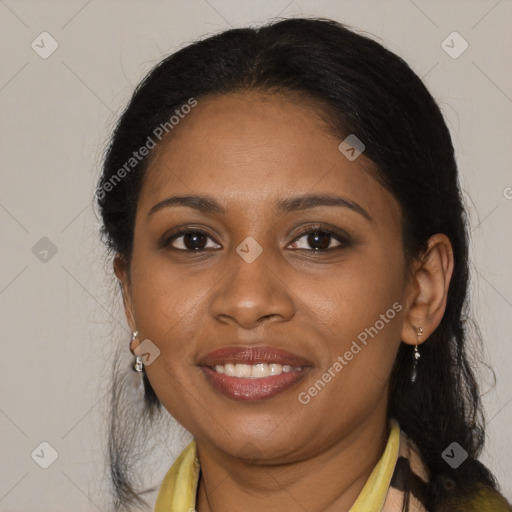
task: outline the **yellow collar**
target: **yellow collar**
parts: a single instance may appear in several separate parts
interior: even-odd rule
[[[197,488],[199,480],[200,465],[198,460],[196,443],[194,439],[183,451],[167,473],[164,478],[157,497],[154,512],[190,512],[195,510]],[[392,420],[390,433],[384,453],[373,470],[358,497],[349,512],[371,512],[380,511],[384,504],[399,452],[400,429],[396,421]]]

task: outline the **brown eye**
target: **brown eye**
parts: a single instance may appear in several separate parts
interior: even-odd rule
[[[295,249],[303,249],[308,250],[312,248],[314,252],[320,252],[347,247],[351,244],[346,236],[325,228],[324,229],[313,227],[315,228],[310,228],[302,232],[300,236],[291,244],[291,247]],[[304,239],[303,246],[299,246],[299,240]]]
[[[185,251],[201,251],[214,248],[215,250],[221,246],[207,247],[208,240],[211,239],[207,233],[197,230],[181,230],[174,234],[164,242],[164,246],[172,246],[173,249]]]

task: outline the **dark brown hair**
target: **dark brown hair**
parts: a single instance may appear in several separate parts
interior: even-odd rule
[[[411,384],[413,358],[410,346],[402,343],[390,378],[389,415],[398,419],[401,427],[418,445],[431,474],[427,506],[431,511],[458,492],[465,492],[482,484],[495,489],[496,484],[492,475],[477,459],[483,446],[484,430],[479,393],[467,352],[467,341],[471,331],[478,340],[478,329],[472,329],[467,294],[469,281],[467,219],[459,187],[456,161],[449,131],[438,106],[420,79],[402,59],[373,40],[358,34],[339,23],[323,19],[288,19],[257,28],[232,29],[194,43],[165,58],[142,80],[117,125],[107,152],[97,191],[97,199],[103,222],[104,241],[112,252],[118,253],[130,261],[132,252],[136,207],[149,156],[143,159],[106,193],[105,186],[138,148],[143,146],[156,127],[168,121],[171,115],[192,97],[199,101],[207,95],[224,94],[239,90],[259,90],[268,92],[299,93],[328,107],[325,111],[341,140],[353,132],[366,145],[365,156],[373,162],[377,170],[376,178],[394,195],[401,207],[403,222],[403,243],[408,265],[425,250],[428,238],[437,232],[449,236],[454,252],[454,268],[444,316],[439,326],[422,347],[417,379]],[[124,430],[116,424],[117,414],[113,414],[110,442],[111,468],[119,507],[143,502],[133,487],[134,478],[127,463],[127,426]],[[441,457],[442,452],[455,440],[470,456],[458,469],[452,469]],[[148,419],[162,407],[145,374],[145,405]],[[116,411],[118,388],[114,387],[112,407]]]

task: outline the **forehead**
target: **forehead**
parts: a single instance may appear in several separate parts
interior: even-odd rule
[[[337,149],[341,141],[322,117],[323,112],[314,101],[303,101],[278,94],[266,94],[258,92],[240,92],[197,100],[198,104],[157,148],[149,166],[138,205],[148,211],[153,204],[177,193],[215,195],[222,204],[253,206],[274,203],[284,196],[309,193],[340,193],[365,206],[376,215],[381,215],[385,210],[397,212],[396,200],[372,177],[374,165],[362,155],[354,161],[349,160]]]
[[[321,134],[328,135],[328,126],[321,120],[318,110],[306,103],[294,102],[281,94],[267,94],[256,92],[240,92],[200,99],[192,112],[185,117],[156,150],[156,157],[148,170],[150,179],[160,180],[165,179],[163,173],[154,172],[155,168],[159,170],[166,166],[181,169],[186,167],[191,174],[200,169],[204,172],[227,170],[232,166],[241,172],[258,162],[261,178],[264,174],[283,167],[283,162],[293,163],[297,158],[306,159],[305,164],[315,161],[319,164],[318,150]],[[306,165],[299,166],[295,165],[297,176]],[[335,144],[337,138],[333,137],[327,144]]]

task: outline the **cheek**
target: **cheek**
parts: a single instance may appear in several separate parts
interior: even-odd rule
[[[152,341],[160,351],[159,355],[145,370],[149,380],[159,400],[178,422],[190,428],[196,417],[212,414],[202,408],[196,411],[197,400],[195,390],[197,383],[203,377],[194,363],[199,327],[206,316],[201,298],[205,291],[205,285],[190,279],[176,278],[176,272],[169,272],[163,268],[159,269],[154,267],[150,273],[145,270],[135,271],[132,288],[138,324],[142,335]]]
[[[332,394],[326,401],[334,400],[340,396],[349,403],[357,408],[357,403],[375,400],[386,386],[400,342],[402,301],[402,287],[403,263],[400,251],[380,251],[376,250],[367,252],[364,256],[352,259],[337,273],[332,275],[323,288],[318,281],[309,290],[308,304],[312,311],[317,325],[322,329],[321,337],[326,340],[322,364],[317,378],[331,379],[328,385]]]
[[[324,351],[325,357],[321,365],[316,369],[314,377],[298,390],[300,403],[311,410],[336,432],[337,425],[343,425],[348,421],[357,423],[367,417],[369,411],[379,409],[386,400],[389,378],[400,342],[400,318],[401,304],[397,301],[391,303],[384,300],[373,303],[361,302],[359,312],[356,306],[352,305],[353,318],[339,319],[337,324],[331,324],[328,332],[323,333],[329,341]]]
[[[146,370],[154,390],[165,406],[177,396],[182,396],[190,386],[191,380],[198,377],[198,368],[194,365],[195,355],[194,348],[197,344],[197,339],[207,314],[203,297],[207,287],[203,281],[192,279],[185,279],[176,270],[170,271],[165,265],[148,264],[138,264],[134,257],[132,271],[132,291],[138,329],[143,337],[151,340],[158,348],[160,352],[158,357]]]
[[[353,255],[339,265],[336,270],[310,281],[304,286],[300,276],[296,276],[295,290],[308,290],[301,295],[305,306],[320,325],[324,325],[327,329],[325,334],[332,340],[332,348],[343,350],[346,342],[356,338],[358,334],[378,323],[377,328],[384,335],[396,336],[399,330],[397,318],[401,304],[403,289],[403,262],[400,248],[387,247],[381,248],[374,244]]]
[[[154,331],[165,329],[170,332],[174,324],[179,325],[180,329],[190,324],[191,318],[198,314],[198,307],[208,285],[203,281],[191,278],[184,278],[183,273],[178,267],[173,268],[160,257],[142,255],[139,259],[135,259],[132,268],[132,288],[134,301],[141,327]]]

